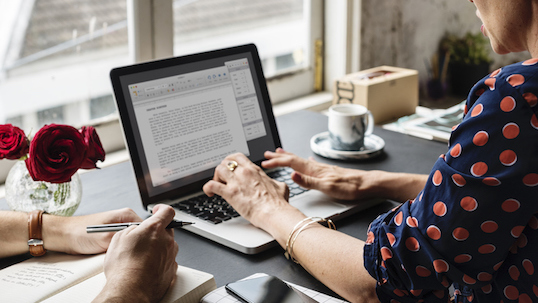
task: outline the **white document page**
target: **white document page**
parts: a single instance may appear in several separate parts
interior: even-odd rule
[[[150,172],[152,182],[155,187],[217,166],[224,157],[232,153],[240,152],[248,156],[249,152],[248,147],[231,81],[228,76],[220,81],[210,80],[196,73],[181,75],[182,79],[192,79],[193,89],[170,94],[171,78],[165,78],[151,87],[152,98],[135,103],[135,111]],[[214,73],[226,74],[227,67],[212,68]],[[144,86],[143,83],[136,86]]]

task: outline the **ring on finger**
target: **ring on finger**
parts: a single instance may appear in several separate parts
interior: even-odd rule
[[[238,167],[238,163],[236,161],[232,160],[230,161],[226,164],[226,165],[228,169],[232,172],[234,172],[237,167]]]

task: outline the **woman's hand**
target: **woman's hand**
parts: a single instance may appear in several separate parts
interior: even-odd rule
[[[178,250],[178,244],[174,241],[174,230],[165,228],[173,219],[175,212],[170,206],[158,205],[153,208],[153,216],[145,220],[138,226],[133,226],[116,233],[112,239],[105,259],[104,270],[107,279],[107,283],[100,295],[96,298],[95,302],[107,302],[116,300],[120,302],[158,302],[164,295],[175,277],[178,265],[175,260]]]
[[[266,151],[265,156],[268,160],[262,162],[262,166],[268,169],[281,166],[282,167],[287,166],[295,170],[291,176],[292,180],[299,185],[305,188],[319,190],[332,197],[344,200],[358,200],[374,198],[383,198],[398,201],[403,201],[414,198],[424,186],[427,180],[427,175],[385,172],[377,170],[369,171],[342,168],[337,166],[320,163],[311,159],[307,160],[285,151],[278,147],[275,152]]]
[[[266,151],[265,156],[268,160],[262,162],[262,166],[268,169],[276,167],[290,167],[295,170],[291,176],[293,181],[304,188],[319,190],[335,198],[345,200],[354,200],[371,197],[369,191],[371,183],[363,177],[368,173],[360,170],[342,168],[337,166],[325,164],[317,162],[312,159],[307,160],[285,151],[281,148],[277,148],[275,152]]]
[[[216,167],[213,180],[206,183],[203,188],[204,192],[209,196],[220,195],[228,202],[246,219],[256,226],[266,230],[272,226],[268,222],[272,214],[277,213],[284,209],[295,209],[288,204],[289,191],[288,187],[284,183],[275,181],[266,175],[261,168],[252,163],[244,154],[234,154],[225,158],[220,165]],[[234,171],[230,170],[227,165],[231,161],[236,161],[238,165]]]

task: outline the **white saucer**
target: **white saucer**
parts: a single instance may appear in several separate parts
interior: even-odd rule
[[[365,146],[363,150],[357,151],[341,151],[332,149],[329,140],[329,132],[323,132],[312,137],[310,141],[310,145],[313,152],[321,156],[332,159],[341,160],[360,160],[372,158],[382,153],[385,143],[383,139],[373,134],[365,137]]]

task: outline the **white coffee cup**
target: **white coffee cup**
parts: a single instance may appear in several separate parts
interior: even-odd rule
[[[329,120],[328,124],[329,134],[329,141],[332,149],[344,151],[361,151],[364,147],[364,141],[365,137],[371,135],[373,130],[374,122],[373,116],[367,108],[358,104],[338,104],[330,106],[329,110]]]

